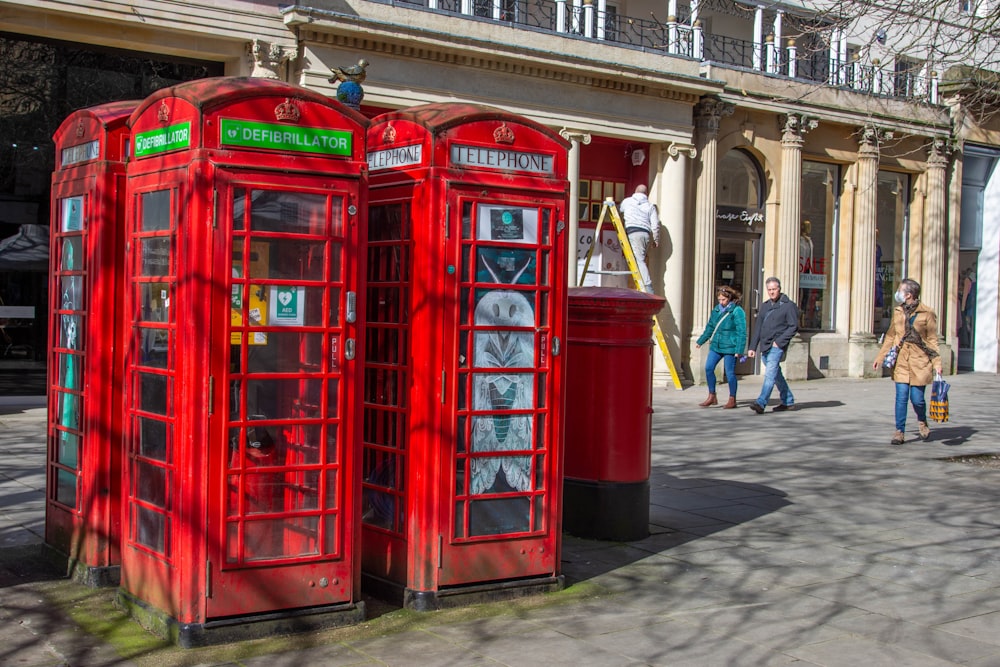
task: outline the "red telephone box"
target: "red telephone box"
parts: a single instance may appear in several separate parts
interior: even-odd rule
[[[55,133],[56,162],[51,198],[47,494],[46,511],[46,542],[67,557],[72,577],[90,585],[117,584],[120,564],[121,516],[120,500],[121,450],[121,405],[123,229],[124,177],[129,135],[126,122],[138,101],[114,102],[78,111],[66,118]]]
[[[274,80],[219,78],[191,82],[157,92],[142,102],[130,119],[134,147],[127,180],[127,286],[128,332],[124,377],[126,469],[121,599],[183,646],[361,620],[358,502],[359,486],[354,427],[361,417],[354,357],[362,350],[357,290],[365,259],[358,251],[366,210],[365,117],[319,94]]]
[[[561,587],[561,471],[566,283],[567,143],[551,130],[524,118],[492,108],[462,104],[433,104],[377,116],[368,133],[370,180],[363,456],[363,570],[367,584],[400,593],[407,607],[430,610],[483,596],[493,599]]]

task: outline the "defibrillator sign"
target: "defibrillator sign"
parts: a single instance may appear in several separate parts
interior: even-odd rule
[[[305,127],[222,118],[220,122],[220,145],[250,148],[256,148],[350,156],[352,151],[352,132],[312,127]]]

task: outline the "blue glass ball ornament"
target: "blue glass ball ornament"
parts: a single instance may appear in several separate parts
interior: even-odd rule
[[[342,81],[339,85],[336,91],[336,99],[342,103],[353,108],[357,108],[360,104],[364,94],[361,84],[351,81]]]

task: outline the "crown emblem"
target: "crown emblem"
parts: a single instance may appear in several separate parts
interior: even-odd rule
[[[77,125],[76,132],[76,138],[81,138],[85,135],[85,130],[84,123],[82,118],[80,118]]]
[[[513,144],[515,139],[514,133],[504,122],[493,133],[494,138],[497,143],[506,144]]]
[[[279,104],[275,108],[275,116],[277,120],[285,121],[298,122],[301,116],[300,108],[289,98],[286,98],[285,101]]]
[[[382,143],[387,144],[393,144],[396,140],[396,130],[391,124],[387,124],[387,125],[382,135]]]
[[[165,123],[169,121],[170,115],[170,109],[165,101],[166,100],[162,101],[157,113],[157,117],[160,122]]]

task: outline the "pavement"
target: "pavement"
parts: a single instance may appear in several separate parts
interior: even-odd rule
[[[147,634],[112,605],[113,589],[89,589],[49,571],[37,556],[44,531],[44,409],[0,404],[0,664],[22,667],[112,665],[218,665],[252,667],[319,665],[496,665],[866,666],[1000,665],[1000,425],[996,419],[1000,377],[990,374],[952,375],[951,421],[932,425],[931,440],[919,442],[911,413],[904,446],[891,446],[894,389],[890,380],[826,379],[791,383],[797,409],[780,413],[754,413],[747,406],[759,390],[759,377],[743,381],[738,409],[698,408],[705,388],[657,388],[654,393],[650,522],[650,537],[625,544],[564,537],[562,566],[567,589],[520,600],[438,612],[416,612],[370,603],[370,620],[353,627],[200,649],[181,650]]]

